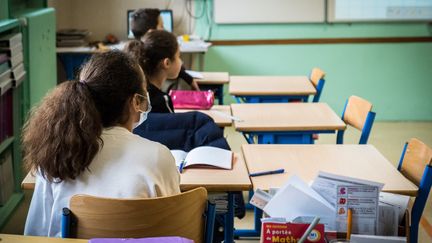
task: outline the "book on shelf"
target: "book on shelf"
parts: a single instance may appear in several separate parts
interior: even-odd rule
[[[6,139],[9,137],[13,136],[13,111],[12,113],[13,107],[13,93],[11,89],[5,91],[5,93],[0,96],[0,118],[1,116],[0,123],[0,143],[1,143]],[[0,174],[0,180],[2,176]]]
[[[211,167],[232,170],[233,153],[231,151],[219,148],[207,146],[203,146],[195,148],[188,152],[180,150],[171,150],[171,152],[174,157],[177,166],[180,167],[182,162],[183,162],[182,168],[195,167]]]
[[[22,34],[20,33],[11,33],[13,34],[3,35],[5,36],[0,36],[0,47],[11,47],[15,46],[19,44],[22,44]]]
[[[9,62],[10,62],[11,67],[15,67],[19,65],[19,64],[23,62],[23,53],[20,53],[16,55],[11,57],[10,58]]]
[[[5,63],[0,63],[0,75],[8,70],[10,70],[10,67],[8,62],[3,62]]]
[[[19,43],[15,45],[10,47],[0,47],[0,53],[6,54],[10,57],[13,57],[18,55],[23,52],[23,47],[21,43]]]
[[[7,80],[4,81],[0,81],[0,95],[4,95],[7,91],[13,87],[13,83],[11,78],[9,77],[8,76]]]
[[[13,170],[12,155],[11,150],[7,150],[7,152],[3,154],[0,158],[0,206],[1,206],[5,205],[14,192],[14,185]]]
[[[10,80],[11,76],[11,69],[6,69],[5,71],[0,73],[0,83],[5,82]]]
[[[0,53],[0,64],[7,63],[8,63],[9,59],[9,56],[8,55],[4,53]]]
[[[16,87],[20,85],[24,79],[26,74],[26,72],[24,68],[24,64],[22,63],[20,63],[20,64],[13,68],[12,70],[11,77],[13,80],[13,87]]]

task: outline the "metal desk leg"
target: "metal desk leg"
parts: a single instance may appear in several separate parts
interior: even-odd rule
[[[263,212],[263,211],[255,207],[254,210],[254,229],[247,229],[235,230],[234,235],[237,237],[259,237],[261,233],[261,220]]]
[[[225,222],[224,239],[224,243],[230,243],[234,242],[234,194],[230,192],[228,192],[228,210],[225,216]]]
[[[200,52],[198,55],[199,61],[199,71],[203,71],[204,69],[204,54],[205,54],[204,52]]]
[[[223,96],[224,98],[223,91],[223,85],[219,85],[217,88],[218,95],[218,99],[219,105],[223,105]]]

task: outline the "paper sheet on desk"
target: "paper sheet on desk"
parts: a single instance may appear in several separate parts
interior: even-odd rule
[[[325,224],[327,230],[334,230],[335,210],[328,202],[299,178],[296,176],[292,176],[285,184],[275,195],[265,207],[264,210],[270,217],[284,217],[287,221],[291,221],[300,216],[317,216],[321,218],[320,222]]]
[[[181,52],[206,52],[211,45],[211,43],[206,42],[199,40],[193,40],[195,41],[183,42],[185,41],[179,42]]]

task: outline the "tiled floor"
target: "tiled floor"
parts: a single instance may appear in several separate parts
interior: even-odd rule
[[[409,138],[414,137],[418,138],[430,146],[432,146],[432,122],[376,122],[373,129],[369,142],[377,147],[382,154],[397,166],[403,145]],[[25,219],[31,197],[31,192],[25,192],[25,199],[21,206],[17,209],[7,225],[3,229],[1,233],[22,234],[24,227]],[[226,128],[225,133],[230,145],[235,152],[239,152],[241,144],[246,143],[243,137],[231,128]],[[235,224],[236,228],[252,228],[253,218],[252,213],[248,213],[244,219],[240,220],[236,220]],[[345,143],[357,143],[360,134],[356,131],[350,129],[346,132]],[[420,229],[419,236],[419,242],[432,242],[432,235],[430,235],[432,229],[429,224],[429,233],[423,228]],[[336,137],[333,133],[332,135],[320,135],[319,139],[316,143],[325,143],[330,144],[335,143]],[[430,195],[423,217],[432,223],[432,200]],[[258,239],[242,239],[237,242],[258,242]]]

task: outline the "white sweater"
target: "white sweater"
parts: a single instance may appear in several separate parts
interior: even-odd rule
[[[61,216],[63,207],[69,207],[70,198],[76,194],[86,194],[95,196],[115,198],[146,198],[173,195],[180,193],[180,177],[173,157],[168,149],[162,145],[133,134],[123,127],[114,127],[109,129],[105,129],[102,134],[103,146],[91,163],[88,170],[84,171],[78,178],[57,183],[47,181],[38,173],[36,177],[36,184],[25,227],[25,235],[50,236],[61,237]]]

